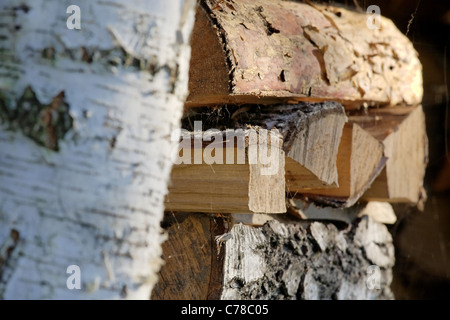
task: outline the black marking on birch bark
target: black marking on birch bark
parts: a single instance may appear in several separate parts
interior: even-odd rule
[[[117,139],[116,136],[113,136],[110,140],[110,148],[113,149],[115,148],[116,143]]]
[[[165,66],[158,66],[157,61],[157,57],[153,55],[144,59],[138,58],[128,53],[122,46],[117,46],[111,49],[102,50],[92,46],[81,46],[83,47],[71,49],[65,48],[62,50],[58,50],[54,47],[47,47],[41,50],[41,58],[53,61],[57,58],[69,58],[70,60],[89,64],[95,62],[101,65],[116,67],[120,67],[149,72],[153,76]]]
[[[25,4],[21,4],[21,5],[13,7],[13,11],[23,11],[24,13],[28,13],[30,11],[30,7]]]
[[[73,119],[69,113],[69,106],[64,100],[64,90],[55,96],[50,104],[45,105],[40,103],[32,89],[28,86],[22,95],[15,103],[9,100],[4,96],[0,96],[0,122],[8,124],[8,129],[13,130],[19,130],[25,135],[37,143],[51,150],[59,151],[58,141],[64,138],[65,134],[73,127]]]
[[[171,67],[167,66],[167,69],[168,67],[170,74],[169,87],[169,91],[172,95],[173,94],[175,93],[177,81],[179,77],[179,65],[177,64],[176,63],[174,67]]]
[[[56,59],[55,58],[55,49],[52,47],[47,47],[42,50],[42,58],[52,60]]]
[[[121,298],[125,299],[127,297],[128,293],[128,289],[126,284],[124,284],[121,289],[120,294]]]
[[[82,59],[83,61],[88,63],[92,63],[93,59],[93,53],[88,50],[84,45],[81,49],[82,49]]]
[[[11,229],[9,235],[6,239],[1,241],[0,246],[0,300],[3,296],[4,283],[7,283],[6,279],[4,279],[4,270],[6,266],[10,266],[15,263],[10,259],[14,250],[16,248],[20,238],[20,232],[15,229]]]

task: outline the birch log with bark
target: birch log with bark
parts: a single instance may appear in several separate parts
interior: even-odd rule
[[[178,127],[186,94],[190,51],[189,41],[194,19],[195,1],[174,0],[113,2],[79,1],[81,29],[68,29],[66,22],[70,15],[66,10],[71,3],[66,1],[14,1],[1,1],[0,48],[0,245],[0,299],[57,299],[129,298],[148,299],[161,265],[161,243],[165,238],[160,229],[167,184],[171,168],[170,153],[174,143],[170,139],[171,131]],[[69,276],[66,272],[69,265],[79,265],[81,290],[69,290],[65,283]]]

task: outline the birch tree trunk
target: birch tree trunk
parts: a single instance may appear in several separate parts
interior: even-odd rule
[[[165,240],[159,226],[163,215],[163,203],[171,168],[170,153],[174,143],[170,141],[171,132],[178,127],[187,90],[187,81],[190,53],[189,40],[194,18],[195,0],[165,0],[113,2],[38,0],[21,1],[5,0],[0,3],[0,299],[114,299],[119,298],[148,299],[161,265],[161,242]],[[81,289],[69,289],[67,279],[77,274],[67,269],[70,265],[80,266]],[[80,29],[76,29],[76,12],[67,8],[73,4],[80,6]]]

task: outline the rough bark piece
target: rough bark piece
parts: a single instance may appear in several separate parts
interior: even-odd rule
[[[322,100],[338,100],[347,108],[358,106],[362,103],[394,105],[402,103],[412,105],[420,103],[423,95],[422,80],[422,68],[412,44],[395,26],[390,20],[380,16],[381,28],[372,30],[367,26],[368,15],[337,7],[287,1],[256,0],[222,1],[203,0],[198,10],[194,30],[189,89],[190,93],[185,106],[199,106],[211,104],[238,103],[268,103],[297,100],[317,101]]]
[[[394,249],[391,236],[386,227],[366,217],[352,225],[350,229],[340,231],[331,223],[314,222],[310,223],[283,224],[274,220],[267,223],[261,228],[254,228],[237,223],[231,231],[231,238],[226,243],[224,267],[224,286],[221,298],[228,299],[392,299],[393,295],[389,287],[392,280],[392,267],[394,263]],[[378,291],[372,286],[374,278],[371,270],[376,270],[380,286]]]
[[[302,197],[307,197],[326,204],[338,207],[350,207],[356,202],[371,185],[374,180],[380,173],[384,167],[386,160],[383,155],[383,145],[376,139],[358,125],[354,123],[347,123],[344,127],[337,157],[338,183],[339,188],[321,189],[314,189],[305,191],[301,190],[290,190],[290,195],[295,197],[299,193],[303,193]]]
[[[386,224],[392,224],[396,223],[397,217],[393,208],[391,204],[387,202],[369,201],[363,210],[359,213],[359,217],[366,215],[371,217],[375,221]]]
[[[352,123],[356,123],[384,144],[384,154],[387,159],[386,166],[380,174],[374,181],[370,189],[364,194],[363,199],[367,200],[397,202],[416,203],[420,200],[428,157],[428,144],[425,125],[425,116],[421,105],[412,109],[408,108],[378,109],[369,110],[367,115],[350,117]]]
[[[192,149],[188,164],[182,163],[174,165],[172,169],[169,191],[165,201],[165,207],[167,211],[201,212],[210,213],[282,213],[286,212],[285,201],[285,180],[284,176],[285,160],[281,137],[276,129],[272,130],[263,130],[257,128],[237,131],[232,130],[220,131],[215,131],[214,136],[222,138],[220,142],[212,137],[196,141],[194,133],[192,143],[188,141],[187,147]],[[212,148],[216,150],[210,153],[216,158],[210,161],[206,156]],[[268,155],[267,161],[260,158],[262,153]],[[203,137],[209,136],[207,132],[202,132]],[[231,141],[233,145],[232,147],[227,144]],[[239,136],[235,141],[233,135]],[[195,160],[196,155],[200,155],[197,160]]]
[[[66,13],[69,4],[60,1],[2,0],[0,6],[0,258],[0,299],[148,299],[162,264],[161,244],[164,240],[160,226],[164,210],[163,203],[171,168],[170,153],[174,144],[169,135],[178,126],[187,92],[187,81],[190,52],[188,40],[194,23],[195,1],[161,0],[148,2],[132,1],[117,3],[102,1],[81,4],[81,30],[71,30],[65,27],[74,15]],[[80,281],[80,290],[72,288],[68,284],[77,284],[77,274]],[[68,266],[79,266],[80,273]]]
[[[213,215],[177,213],[167,214],[162,227],[168,232],[169,238],[163,245],[163,257],[167,264],[160,270],[159,281],[152,294],[152,299],[347,299],[380,299],[393,298],[389,286],[392,279],[392,268],[394,261],[392,239],[385,226],[367,217],[351,222],[345,230],[339,230],[334,223],[325,222],[283,222],[271,220],[261,228],[255,228],[239,224],[230,225],[230,217],[217,217]],[[370,271],[377,267],[380,289],[369,287],[378,283]],[[277,220],[279,215],[273,215]]]

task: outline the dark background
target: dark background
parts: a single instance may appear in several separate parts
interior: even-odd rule
[[[450,0],[346,0],[344,1],[328,1],[329,4],[344,4],[356,8],[355,1],[364,12],[369,5],[379,5],[382,15],[393,20],[399,29],[413,42],[423,66],[424,84],[424,94],[423,105],[426,116],[427,131],[429,142],[429,161],[425,181],[425,188],[428,194],[428,199],[423,212],[415,208],[404,205],[393,205],[399,220],[390,228],[396,249],[396,263],[392,288],[396,299],[450,299],[450,158],[448,141],[450,141],[450,136],[446,127],[450,127],[448,95],[450,78]]]

